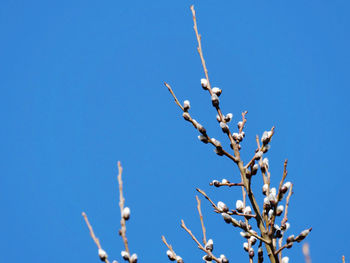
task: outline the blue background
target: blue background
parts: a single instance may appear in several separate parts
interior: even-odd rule
[[[241,194],[238,188],[213,190],[208,184],[211,180],[224,178],[239,182],[238,171],[231,161],[213,154],[212,147],[198,142],[196,132],[190,124],[183,121],[179,109],[162,83],[170,82],[180,100],[190,99],[192,115],[207,128],[209,134],[228,144],[217,124],[208,94],[201,89],[200,83],[203,73],[198,55],[189,5],[195,4],[206,59],[212,84],[223,89],[221,100],[222,109],[235,115],[234,123],[238,121],[243,110],[249,111],[242,153],[244,160],[250,159],[256,147],[254,136],[277,125],[269,157],[273,183],[276,187],[282,174],[283,159],[289,158],[289,178],[295,185],[290,207],[290,233],[298,233],[310,225],[314,228],[308,240],[313,262],[340,262],[343,254],[350,256],[348,240],[350,233],[347,223],[349,216],[349,109],[350,5],[348,1],[150,1],[18,1],[2,0],[0,11],[0,85],[1,135],[0,160],[1,164],[0,191],[1,215],[0,262],[99,262],[96,249],[81,215],[81,211],[86,211],[97,235],[111,259],[121,260],[122,240],[117,234],[119,219],[116,162],[121,159],[124,170],[126,204],[131,207],[132,218],[126,227],[131,250],[139,255],[140,262],[168,262],[160,237],[163,233],[186,262],[199,262],[203,254],[180,227],[180,218],[201,239],[201,230],[196,208],[195,187],[203,188],[215,201],[221,200],[232,207]],[[227,226],[204,199],[202,205],[208,237],[214,238],[216,255],[223,253],[233,262],[248,261],[238,230]],[[293,262],[302,262],[301,244],[285,252]],[[255,192],[260,194],[262,184],[261,175],[254,178]]]

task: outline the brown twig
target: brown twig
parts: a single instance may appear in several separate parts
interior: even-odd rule
[[[243,183],[229,183],[231,182],[225,183],[220,183],[220,182],[214,185],[216,186],[214,187],[226,186],[230,187],[235,186],[243,186]],[[208,184],[211,186],[213,186],[214,184],[212,181],[211,183]]]
[[[124,218],[123,217],[123,213],[125,200],[123,194],[123,188],[122,175],[123,169],[121,165],[120,161],[118,161],[118,175],[119,193],[119,204],[121,215],[121,222],[120,220],[121,228],[119,232],[119,233],[121,236],[122,237],[125,248],[125,250],[130,256],[130,253],[128,245],[128,241],[126,235],[126,222]]]
[[[293,184],[291,184],[289,191],[289,193],[286,199],[285,211],[283,221],[282,219],[281,225],[284,225],[288,220],[288,210],[291,194],[292,196],[293,190],[292,192],[293,188]]]
[[[197,244],[199,249],[200,249],[209,255],[214,261],[219,263],[221,262],[220,259],[216,258],[212,253],[211,251],[205,249],[203,246],[192,233],[190,229],[187,228],[183,220],[181,220],[181,226],[191,237]]]
[[[345,256],[343,254],[342,259],[342,263],[345,263]]]
[[[195,189],[200,193],[211,203],[215,210],[219,211],[219,209],[215,204],[207,195],[204,191],[198,188]]]
[[[162,236],[162,240],[163,242],[167,247],[174,255],[176,258],[176,254],[171,245],[167,243],[167,242],[164,236]]]
[[[201,210],[201,202],[197,195],[196,196],[197,204],[197,208],[199,215],[201,223],[203,235],[203,244],[205,245],[207,243],[206,236],[206,231],[203,219],[203,216]]]
[[[93,229],[91,225],[85,212],[82,212],[82,216],[83,216],[86,223],[89,229],[90,233],[91,236],[96,245],[99,250],[102,249],[99,239],[95,236]],[[105,257],[104,262],[109,263],[108,259],[106,258]]]

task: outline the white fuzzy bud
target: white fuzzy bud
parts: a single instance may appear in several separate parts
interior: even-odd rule
[[[289,257],[283,257],[282,259],[282,263],[289,263]]]
[[[184,262],[182,258],[180,256],[176,256],[176,262],[179,263],[183,263]]]
[[[264,195],[266,195],[269,187],[268,184],[264,184],[262,190]]]
[[[270,205],[270,201],[268,197],[265,197],[264,200],[264,205]]]
[[[231,121],[233,117],[233,114],[232,113],[228,113],[225,117],[225,120],[227,123]]]
[[[105,261],[108,257],[107,253],[101,248],[98,249],[98,254],[101,261]]]
[[[259,151],[255,153],[255,159],[259,159],[263,156],[263,152],[261,151]]]
[[[137,254],[134,253],[131,257],[129,262],[132,263],[137,263],[138,257],[137,258]]]
[[[212,92],[216,94],[218,96],[220,96],[222,92],[223,91],[219,88],[217,87],[213,87],[215,88],[212,88]]]
[[[254,245],[256,243],[257,239],[256,237],[252,236],[251,235],[249,239],[252,245]]]
[[[183,107],[185,111],[188,111],[190,108],[190,101],[189,100],[185,100],[183,104]]]
[[[124,260],[129,260],[130,257],[128,252],[124,251],[121,251],[121,255]]]
[[[274,195],[275,197],[277,193],[277,191],[275,187],[274,187],[270,189],[270,193]]]
[[[218,148],[221,148],[222,147],[220,141],[219,141],[214,138],[211,139],[211,140],[214,145]]]
[[[225,255],[221,254],[220,257],[221,263],[229,263],[229,262]]]
[[[227,212],[229,210],[226,204],[221,201],[220,200],[217,204],[217,206],[220,212]]]
[[[286,225],[286,229],[284,230],[288,230],[290,227],[290,223],[288,222],[284,225]]]
[[[236,203],[236,210],[240,212],[242,212],[244,208],[244,205],[242,201],[241,200],[237,200]]]
[[[276,212],[277,216],[279,216],[283,213],[284,207],[283,205],[278,205]]]
[[[249,246],[247,242],[244,242],[243,245],[244,250],[248,252]]]
[[[270,169],[269,168],[269,162],[268,158],[264,158],[263,161],[263,165],[266,170]]]
[[[228,184],[229,183],[227,179],[223,178],[225,179],[222,179],[221,183],[224,184]]]
[[[206,244],[205,247],[206,250],[212,251],[213,249],[213,240],[211,239],[209,239]]]
[[[266,131],[262,134],[264,135],[261,137],[261,142],[265,145],[269,143],[271,139],[272,133],[271,131]]]
[[[259,165],[258,167],[258,164],[254,164],[251,170],[252,175],[255,175],[257,173]]]
[[[283,185],[288,189],[291,187],[291,182],[287,182]]]
[[[229,128],[227,124],[223,122],[220,122],[220,126],[222,130],[224,133],[228,133],[229,132]]]
[[[274,193],[270,193],[268,197],[271,204],[273,205],[277,203],[277,199],[275,194]]]
[[[218,107],[219,105],[219,99],[217,95],[215,94],[214,93],[211,97],[212,104],[214,107]]]
[[[241,121],[240,120],[237,124],[238,129],[241,129],[243,126],[243,122]]]
[[[250,206],[246,206],[243,211],[244,214],[247,215],[251,214],[252,212],[251,207]]]
[[[128,220],[130,217],[130,208],[128,207],[124,207],[123,212],[122,210],[122,215],[123,219]]]
[[[251,235],[247,232],[245,232],[241,231],[240,234],[243,238],[249,238],[250,236]]]
[[[221,122],[221,119],[219,115],[216,115],[216,118],[218,122]]]
[[[176,259],[176,255],[175,257],[174,253],[169,250],[168,249],[166,253],[169,259],[169,260],[174,261]]]
[[[201,84],[202,88],[206,90],[208,87],[208,83],[207,79],[202,78],[201,80]]]
[[[273,214],[273,210],[271,208],[268,213],[268,218],[271,219]]]
[[[198,135],[198,139],[202,142],[206,144],[208,143],[208,141],[207,137],[202,135]]]

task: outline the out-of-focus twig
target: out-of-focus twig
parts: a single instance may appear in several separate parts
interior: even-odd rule
[[[307,263],[311,263],[311,259],[310,254],[309,244],[308,243],[304,243],[302,247],[303,255],[304,253],[305,262]]]
[[[197,195],[196,196],[197,204],[197,208],[199,215],[201,223],[203,235],[203,244],[205,245],[207,243],[206,238],[206,231],[203,219],[203,216],[201,210],[201,202]]]

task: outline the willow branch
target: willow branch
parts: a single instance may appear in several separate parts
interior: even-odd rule
[[[123,213],[125,200],[123,194],[123,188],[122,175],[123,169],[121,165],[120,161],[118,161],[118,175],[119,193],[119,204],[121,215],[121,222],[120,220],[121,228],[119,232],[119,233],[121,236],[122,237],[125,248],[125,250],[130,256],[130,253],[128,245],[128,241],[126,235],[126,222],[124,218],[123,217]]]

